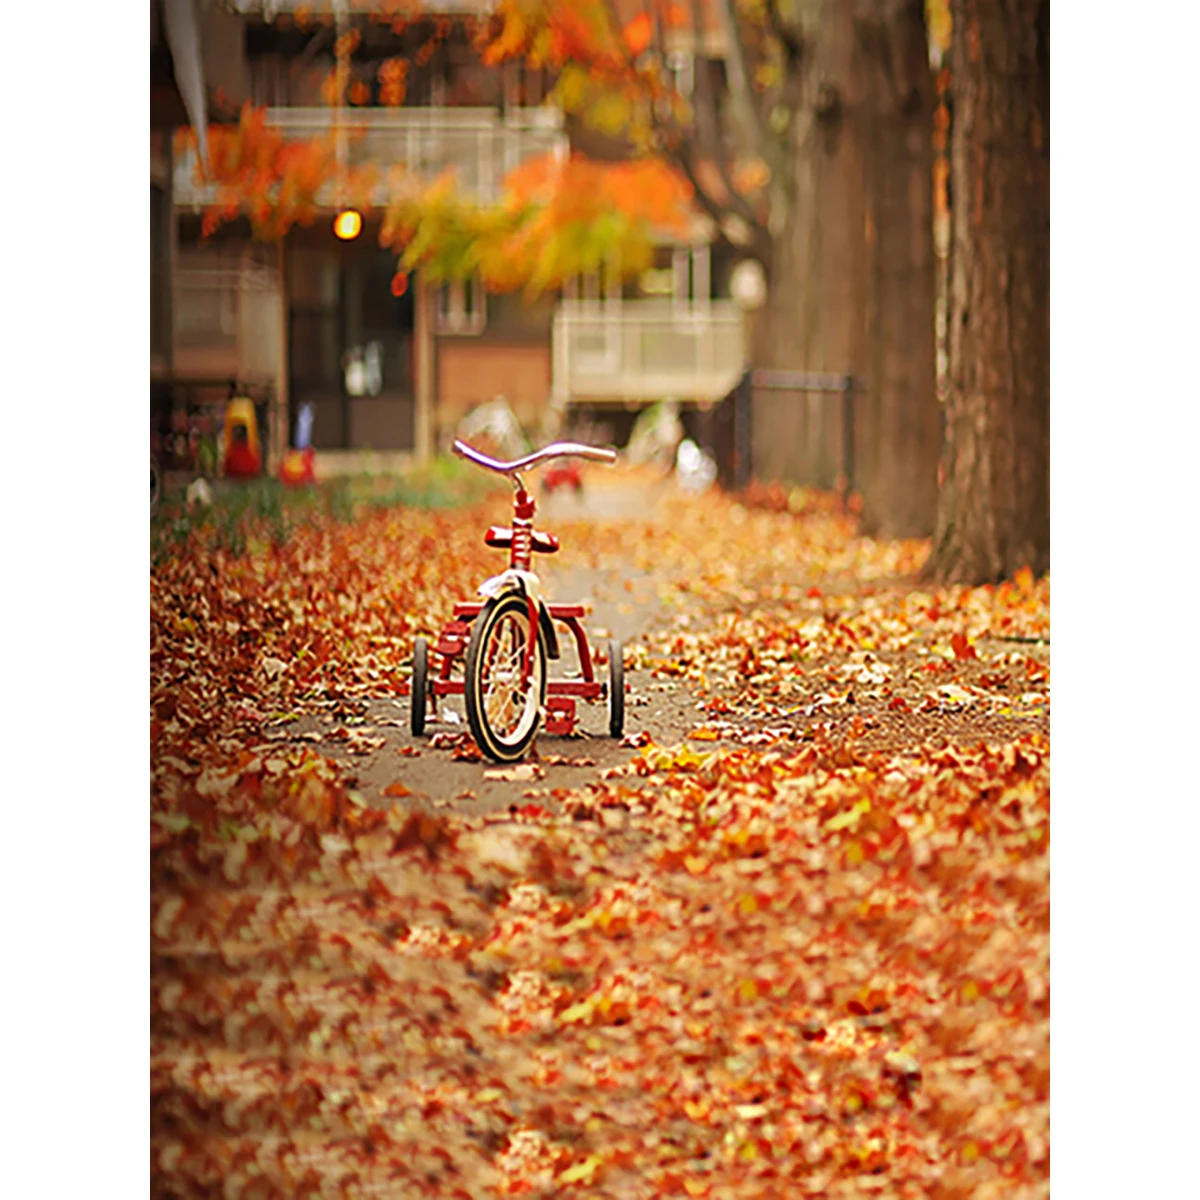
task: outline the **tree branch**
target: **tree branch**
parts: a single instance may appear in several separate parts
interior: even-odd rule
[[[730,240],[725,230],[725,223],[730,215],[706,190],[696,175],[690,155],[680,153],[674,156],[692,187],[697,201],[715,225],[718,237],[727,242]]]
[[[767,15],[773,31],[785,50],[789,65],[794,68],[798,66],[803,55],[804,37],[798,28],[786,26],[779,9],[778,0],[766,0],[765,4]]]
[[[782,148],[775,136],[764,121],[756,103],[751,86],[745,46],[740,36],[733,6],[734,0],[716,0],[715,7],[719,16],[728,47],[727,68],[731,102],[742,126],[748,148],[767,161],[773,175],[782,167]]]
[[[689,181],[701,206],[716,225],[718,235],[724,242],[741,250],[748,250],[766,266],[768,261],[767,246],[770,234],[742,197],[731,190],[723,164],[717,164],[728,193],[738,204],[723,204],[713,198],[700,181],[697,173],[694,147],[686,141],[671,154]],[[731,220],[740,221],[748,227],[750,241],[748,245],[737,244],[729,235],[728,226]]]
[[[616,6],[616,0],[604,0],[603,6],[609,20],[617,50],[627,68],[632,71],[636,68],[624,40],[620,16]]]
[[[720,138],[720,122],[717,111],[715,94],[708,71],[697,71],[695,67],[700,36],[703,28],[701,0],[691,0],[691,17],[693,28],[693,110],[697,100],[702,100],[706,110],[704,120],[694,119],[693,126],[696,135],[693,139],[680,130],[681,143],[680,156],[691,155],[690,167],[694,174],[696,151],[714,165],[728,198],[723,210],[728,215],[737,217],[765,235],[767,230],[747,201],[737,191],[733,184],[730,169]]]
[[[660,146],[660,152],[678,165],[691,185],[697,202],[716,225],[720,238],[733,245],[726,228],[732,219],[748,226],[751,252],[765,260],[765,242],[770,236],[766,227],[745,198],[734,188],[728,165],[714,135],[718,127],[715,103],[705,75],[705,93],[712,124],[697,137],[683,128],[672,118],[665,118],[657,112],[652,98],[648,107],[652,129]],[[603,5],[624,65],[631,71],[636,71],[636,66],[624,42],[615,0],[603,0]],[[726,193],[724,202],[717,200],[700,180],[697,168],[701,156],[714,164]],[[665,64],[665,49],[661,26],[656,14],[651,12],[655,49]],[[701,30],[699,0],[692,0],[692,17],[695,30]]]

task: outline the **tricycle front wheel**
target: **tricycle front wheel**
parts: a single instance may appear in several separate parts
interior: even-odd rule
[[[528,601],[521,594],[509,593],[489,601],[474,620],[465,658],[464,698],[470,732],[483,753],[496,762],[513,762],[524,756],[537,731],[547,692],[547,653],[536,617],[531,621]]]

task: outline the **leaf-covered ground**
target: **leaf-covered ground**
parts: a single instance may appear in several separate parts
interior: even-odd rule
[[[199,527],[151,575],[152,1187],[155,1195],[304,1196],[1042,1196],[1049,1193],[1049,582],[1023,576],[991,589],[935,589],[916,580],[926,545],[870,542],[816,493],[684,498],[637,478],[645,503],[615,507],[589,478],[600,519],[546,521],[565,544],[557,569],[595,580],[598,604],[639,617],[625,654],[632,690],[626,739],[543,739],[524,779],[491,782],[447,723],[444,749],[406,733],[406,663],[416,633],[431,633],[498,563],[479,536],[504,511],[490,501],[468,512],[362,511],[343,521],[314,515],[281,540],[250,532],[238,557]],[[368,762],[398,801],[361,786]],[[474,798],[494,786],[507,789],[493,805]]]

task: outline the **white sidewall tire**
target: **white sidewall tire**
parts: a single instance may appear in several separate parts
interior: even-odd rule
[[[464,697],[469,728],[474,739],[486,756],[496,762],[514,762],[525,755],[539,727],[547,689],[547,653],[539,621],[535,614],[532,631],[529,626],[528,602],[522,594],[511,592],[489,601],[474,620],[465,660]],[[493,728],[487,709],[482,670],[486,648],[501,626],[513,619],[523,625],[526,639],[531,633],[536,638],[533,668],[533,683],[514,730],[506,734]]]

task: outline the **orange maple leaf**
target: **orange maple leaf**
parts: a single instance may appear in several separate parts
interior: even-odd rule
[[[648,13],[643,11],[631,20],[625,27],[623,35],[625,42],[632,54],[636,57],[646,50],[651,41],[653,29],[651,19]]]
[[[959,632],[952,635],[951,644],[955,658],[961,660],[977,659],[978,655],[974,646],[963,633]]]

